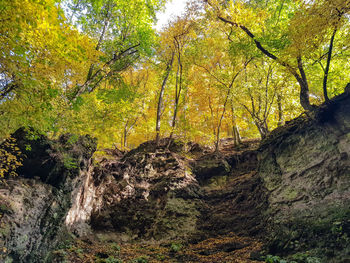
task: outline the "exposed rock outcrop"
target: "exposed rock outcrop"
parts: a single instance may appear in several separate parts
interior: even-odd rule
[[[12,136],[17,139],[17,144],[23,154],[23,165],[18,171],[19,177],[2,182],[0,186],[0,205],[1,209],[0,222],[0,246],[2,250],[0,257],[0,262],[50,262],[49,258],[50,250],[56,246],[60,238],[65,239],[65,228],[63,223],[71,204],[73,190],[81,185],[81,176],[88,170],[91,163],[91,157],[96,148],[96,142],[88,136],[79,137],[70,135],[61,136],[58,141],[50,141],[44,135],[36,134],[33,130],[27,131],[20,129]]]
[[[10,262],[87,262],[81,253],[74,253],[59,246],[60,242],[70,238],[70,234],[88,239],[81,247],[87,249],[97,244],[99,249],[95,251],[106,263],[113,243],[123,244],[132,241],[152,246],[158,243],[160,250],[168,246],[167,260],[173,256],[179,262],[223,262],[213,261],[216,257],[231,262],[240,253],[244,254],[245,262],[255,262],[247,259],[248,249],[254,249],[251,258],[261,259],[260,243],[257,239],[266,241],[266,253],[278,254],[299,263],[308,262],[347,262],[350,258],[350,95],[342,95],[313,113],[313,117],[300,117],[274,132],[257,148],[247,147],[258,142],[252,142],[235,150],[227,139],[220,153],[211,153],[210,149],[192,143],[186,144],[173,140],[163,139],[158,147],[151,140],[126,153],[116,150],[109,151],[109,156],[92,164],[91,157],[96,147],[96,142],[88,136],[63,135],[56,141],[52,141],[41,135],[20,130],[14,135],[25,157],[22,168],[18,169],[19,177],[6,180],[0,187],[0,237],[1,259]],[[188,245],[189,250],[176,254],[179,243]],[[108,242],[108,250],[102,251],[104,242]],[[59,249],[62,253],[51,254],[52,249]],[[96,257],[86,250],[87,257]],[[114,250],[113,257],[119,254]]]
[[[308,254],[323,257],[324,262],[341,262],[346,259],[350,261],[350,140],[350,97],[343,95],[334,100],[332,104],[319,109],[314,118],[300,118],[290,123],[281,130],[276,130],[267,141],[260,146],[259,163],[259,174],[269,192],[269,205],[267,213],[269,220],[269,227],[267,232],[269,235],[271,252],[286,254],[309,251]]]
[[[92,206],[90,225],[95,240],[105,240],[107,248],[109,243],[127,243],[131,241],[145,244],[196,243],[205,240],[210,243],[208,238],[217,237],[211,242],[230,236],[232,232],[245,236],[259,236],[264,228],[264,219],[262,215],[267,206],[265,190],[256,171],[257,165],[257,151],[239,152],[229,155],[220,155],[209,153],[198,145],[194,152],[193,147],[172,141],[169,148],[165,139],[159,147],[155,147],[154,142],[148,142],[133,150],[123,156],[115,155],[101,161],[95,168],[91,176],[92,183],[85,189],[95,189],[91,191],[81,191],[84,196],[79,200],[87,200],[79,204],[81,208]],[[247,244],[235,243],[225,243],[206,251],[198,251],[198,256],[187,254],[173,255],[180,262],[221,262],[212,260],[216,257],[228,257],[232,251],[243,251],[245,247],[259,246],[254,240]],[[91,204],[88,197],[92,191],[95,198]],[[207,261],[198,261],[203,255],[207,257]],[[110,252],[105,252],[106,258]],[[75,222],[79,225],[84,226],[79,222]],[[100,247],[100,242],[95,244]]]
[[[184,158],[177,153],[162,147],[156,149],[146,144],[120,158],[110,161],[102,162],[100,167],[95,167],[94,178],[100,193],[100,200],[95,204],[91,219],[91,225],[95,231],[103,233],[111,232],[118,233],[121,240],[146,239],[171,239],[177,236],[180,238],[191,234],[195,228],[199,197],[199,186]]]

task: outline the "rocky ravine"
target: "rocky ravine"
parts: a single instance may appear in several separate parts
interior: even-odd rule
[[[344,95],[339,97],[330,105],[319,110],[313,118],[299,118],[273,133],[258,149],[223,150],[220,154],[213,154],[207,149],[195,144],[184,145],[174,141],[168,146],[166,139],[158,149],[150,141],[125,154],[116,151],[93,165],[90,159],[96,145],[90,137],[62,136],[60,140],[53,142],[43,137],[30,141],[32,150],[25,152],[28,136],[20,132],[15,135],[22,150],[27,156],[24,166],[19,171],[20,177],[6,181],[0,188],[1,215],[0,227],[2,258],[5,262],[112,262],[111,255],[128,261],[137,249],[126,244],[143,244],[151,251],[158,251],[156,255],[148,254],[148,262],[253,262],[262,258],[260,254],[269,253],[277,254],[296,262],[350,262],[350,191],[350,97]],[[125,244],[129,248],[117,253],[109,250],[109,244]],[[64,245],[77,237],[81,238],[74,245]],[[172,246],[181,243],[184,248],[180,252]],[[266,247],[261,251],[261,240]],[[165,253],[163,247],[171,246]]]

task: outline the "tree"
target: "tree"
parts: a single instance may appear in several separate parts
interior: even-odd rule
[[[332,28],[334,34],[332,35],[327,64],[325,71],[324,84],[324,92],[326,100],[328,98],[326,90],[327,77],[329,72],[329,65],[332,52],[335,32],[343,26],[345,22],[344,15],[350,11],[350,1],[340,1],[336,0],[328,1],[301,1],[297,2],[285,1],[279,1],[274,3],[262,1],[253,1],[249,2],[239,1],[233,1],[223,2],[215,1],[206,1],[214,11],[218,19],[234,28],[240,29],[244,34],[252,40],[258,50],[267,57],[275,61],[284,67],[289,73],[293,75],[299,84],[300,88],[300,103],[305,110],[312,110],[313,108],[310,102],[309,93],[309,84],[306,72],[304,59],[312,52],[321,47],[325,41],[324,37],[328,29]],[[280,40],[270,38],[277,35],[271,31],[276,31],[277,29]],[[254,27],[257,33],[252,33],[254,32],[250,29]],[[267,14],[262,11],[267,8],[268,12]],[[249,21],[254,21],[254,25]],[[257,24],[261,28],[256,28]],[[293,17],[288,19],[285,17]]]
[[[163,103],[163,99],[166,85],[171,71],[172,69],[174,58],[175,53],[172,49],[170,52],[170,56],[166,61],[166,68],[163,77],[163,79],[160,91],[157,105],[156,132],[156,145],[159,145],[160,135],[161,119]]]
[[[3,128],[0,132],[0,138],[4,139],[18,126],[31,126],[54,137],[66,132],[81,134],[89,133],[99,139],[99,148],[114,146],[128,149],[153,138],[155,127],[157,144],[161,136],[175,137],[213,145],[218,152],[220,139],[225,135],[232,136],[236,145],[241,143],[241,137],[266,137],[269,131],[301,113],[300,103],[306,109],[314,109],[312,104],[321,103],[342,92],[341,88],[348,80],[350,48],[349,13],[349,0],[309,1],[280,0],[276,1],[258,0],[245,1],[241,0],[230,1],[210,0],[205,13],[200,8],[201,2],[192,2],[184,15],[171,21],[163,31],[157,34],[152,27],[155,11],[163,6],[164,0],[139,0],[130,2],[113,0],[51,0],[35,1],[3,0],[0,5],[0,124]]]
[[[46,130],[52,130],[55,123],[56,107],[61,108],[65,103],[65,96],[70,88],[70,84],[82,79],[82,73],[87,68],[88,62],[94,54],[92,43],[89,38],[72,29],[66,22],[62,9],[53,0],[39,1],[9,1],[5,0],[0,2],[0,108],[2,134],[2,136],[21,125],[27,125]]]
[[[194,32],[193,27],[194,27],[194,23],[190,18],[188,14],[183,17],[178,17],[173,23],[173,27],[168,29],[171,33],[171,37],[173,41],[173,45],[176,56],[176,64],[175,86],[174,101],[173,110],[173,114],[171,122],[171,132],[169,138],[169,143],[173,135],[177,121],[177,117],[179,109],[180,98],[183,90],[184,78],[184,53],[189,44],[189,43],[194,36]]]
[[[155,12],[161,8],[165,2],[164,0],[137,0],[133,1],[105,0],[74,0],[70,5],[72,18],[76,18],[75,24],[96,41],[96,51],[100,51],[100,54],[90,66],[84,82],[78,85],[73,97],[75,98],[85,92],[91,92],[103,81],[116,75],[135,63],[139,58],[145,55],[150,55],[152,51],[152,44],[155,39],[154,31],[152,27],[155,17]]]
[[[230,41],[226,41],[222,40],[223,34],[218,28],[213,27],[207,31],[205,37],[197,42],[197,46],[192,50],[201,50],[202,55],[200,57],[199,52],[195,52],[193,56],[193,63],[197,68],[199,70],[206,74],[206,79],[209,78],[208,82],[213,81],[212,85],[216,86],[221,94],[221,98],[219,103],[214,107],[220,107],[216,110],[217,116],[214,130],[215,142],[215,152],[219,150],[220,135],[223,121],[228,107],[234,92],[235,83],[240,74],[247,66],[251,62],[252,58],[243,54],[230,54]],[[214,117],[214,111],[211,99],[209,95],[209,106],[212,118]]]
[[[267,63],[263,61],[254,61],[248,69],[251,72],[245,74],[249,75],[249,80],[246,76],[246,80],[241,82],[241,91],[247,96],[236,96],[236,99],[240,105],[241,104],[250,115],[252,119],[257,128],[262,139],[266,138],[269,132],[269,128],[268,119],[272,111],[272,107],[275,101],[276,96],[278,91],[279,85],[284,84],[279,82],[278,77],[273,77],[274,73],[274,65],[271,63]]]

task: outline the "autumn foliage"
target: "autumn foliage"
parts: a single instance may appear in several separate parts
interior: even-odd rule
[[[310,112],[318,105],[341,93],[349,80],[349,22],[350,2],[342,0],[320,1],[223,1],[219,0],[203,1],[189,1],[185,14],[174,18],[158,33],[154,28],[156,12],[164,7],[165,0],[151,0],[123,1],[111,0],[35,1],[5,0],[0,2],[0,135],[2,139],[21,126],[33,127],[52,137],[56,137],[63,133],[90,134],[98,138],[100,148],[115,146],[124,149],[132,148],[144,141],[162,137],[174,137],[186,141],[194,141],[214,145],[217,150],[221,137],[233,137],[236,144],[240,144],[242,137],[255,138],[265,138],[271,130],[305,111]],[[6,153],[0,154],[14,166],[19,165]]]

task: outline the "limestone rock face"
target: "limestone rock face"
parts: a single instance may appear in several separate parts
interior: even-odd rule
[[[62,136],[58,141],[52,141],[41,135],[33,135],[33,130],[28,133],[21,129],[13,135],[17,140],[17,144],[23,154],[23,166],[18,171],[19,177],[5,180],[0,186],[0,246],[2,250],[0,257],[0,262],[49,262],[49,251],[56,246],[59,241],[60,235],[66,232],[63,223],[71,206],[71,201],[74,197],[72,191],[81,185],[83,176],[91,165],[91,157],[96,148],[96,142],[88,136],[76,137],[69,135]]]
[[[313,120],[300,119],[291,123],[282,131],[273,133],[269,141],[261,146],[259,157],[259,174],[269,192],[269,207],[267,213],[269,220],[270,245],[273,252],[282,252],[286,253],[310,250],[336,260],[350,257],[349,253],[350,241],[350,129],[350,96],[342,96],[330,106],[319,110]]]
[[[64,195],[58,192],[51,186],[35,180],[27,179],[21,179],[17,180],[10,180],[6,182],[11,188],[9,189],[1,187],[0,191],[1,207],[3,208],[1,222],[1,246],[6,248],[6,252],[1,256],[5,257],[10,262],[39,262],[41,256],[45,257],[47,252],[55,237],[61,221],[67,208],[67,204],[60,198]]]
[[[166,140],[159,147],[155,147],[153,142],[146,143],[124,155],[114,154],[99,162],[90,174],[90,178],[77,196],[76,201],[68,214],[72,232],[77,233],[84,227],[82,214],[92,207],[90,220],[86,220],[91,235],[87,236],[91,247],[99,246],[97,240],[108,248],[111,244],[156,244],[161,247],[169,247],[169,244],[207,244],[205,249],[196,248],[195,254],[208,257],[205,261],[201,261],[193,254],[175,255],[173,250],[169,255],[177,262],[222,262],[213,260],[218,252],[225,259],[225,254],[251,247],[258,249],[261,244],[253,239],[262,235],[265,224],[263,213],[267,206],[266,192],[256,171],[257,163],[257,151],[244,151],[226,155],[211,153],[196,145],[194,152],[192,145],[174,145]],[[247,236],[251,243],[236,242]],[[103,254],[107,259],[111,252],[107,250]],[[248,259],[249,253],[243,257]],[[94,196],[93,200],[88,196]]]
[[[120,239],[124,241],[143,238],[148,239],[171,239],[177,237],[185,237],[191,234],[195,229],[197,218],[199,214],[198,207],[200,202],[199,186],[192,173],[185,159],[178,154],[163,147],[153,150],[149,149],[145,150],[142,145],[132,153],[127,154],[121,158],[102,162],[100,167],[95,168],[93,176],[100,196],[93,209],[91,220],[91,225],[94,230],[101,233],[112,232],[119,235]]]
[[[116,241],[128,241],[135,240],[164,242],[174,240],[200,241],[211,236],[215,236],[232,232],[257,235],[261,231],[264,221],[260,216],[262,211],[266,206],[266,199],[265,192],[256,171],[256,152],[251,154],[252,163],[248,168],[242,164],[241,160],[249,159],[245,153],[227,156],[210,154],[205,151],[196,151],[195,155],[191,154],[192,146],[189,150],[183,145],[177,145],[173,141],[168,148],[167,140],[157,148],[150,142],[143,145],[121,157],[117,156],[101,162],[99,167],[95,168],[92,176],[96,190],[90,224],[93,232],[106,239],[112,239]]]

